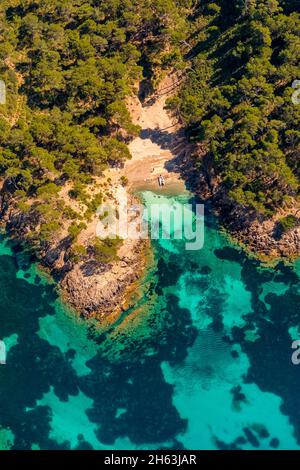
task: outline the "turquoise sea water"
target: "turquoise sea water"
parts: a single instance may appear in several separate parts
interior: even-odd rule
[[[186,251],[184,242],[179,240],[154,240],[155,265],[141,286],[143,294],[136,307],[125,313],[116,324],[103,331],[92,323],[84,322],[62,305],[55,292],[55,286],[41,276],[29,255],[12,246],[4,237],[0,244],[0,335],[7,347],[7,365],[0,365],[0,448],[33,449],[183,449],[273,449],[300,449],[300,368],[291,364],[291,340],[300,338],[299,286],[300,263],[287,267],[281,263],[269,270],[228,242],[212,216],[205,215],[205,245],[201,251]],[[176,200],[144,192],[145,205],[155,202],[173,204]],[[184,203],[188,196],[175,199]]]

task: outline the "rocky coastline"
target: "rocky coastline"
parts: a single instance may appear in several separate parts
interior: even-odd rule
[[[12,240],[30,249],[43,269],[56,281],[62,298],[81,315],[86,318],[95,317],[99,319],[113,315],[117,315],[123,310],[130,307],[134,301],[134,292],[137,286],[137,281],[141,279],[146,268],[149,255],[149,244],[147,240],[124,240],[118,251],[118,258],[112,262],[102,263],[94,259],[91,253],[85,256],[84,260],[78,261],[71,260],[70,251],[72,240],[70,236],[56,237],[45,244],[31,240],[30,233],[39,222],[30,214],[26,215],[18,210],[11,195],[6,191],[5,184],[0,193],[1,225]]]
[[[191,191],[202,201],[210,206],[212,210],[218,217],[220,223],[224,228],[231,239],[239,244],[251,254],[265,262],[273,262],[278,259],[282,259],[288,261],[292,261],[300,256],[300,205],[296,201],[292,204],[287,205],[279,210],[271,217],[266,217],[238,204],[234,204],[230,201],[221,181],[214,173],[204,148],[200,145],[194,145],[192,152],[192,157],[187,154],[181,163],[181,173]],[[284,232],[280,229],[280,220],[290,215],[299,220],[296,226]],[[202,168],[196,172],[193,162],[195,158],[202,159]]]
[[[111,188],[113,205],[117,202],[116,195],[120,186],[120,178],[124,172],[132,191],[143,188],[152,190],[155,186],[158,172],[164,174],[168,185],[184,188],[184,185],[202,201],[210,205],[231,238],[257,257],[268,262],[280,259],[292,260],[300,255],[300,225],[283,233],[278,229],[280,217],[292,214],[296,219],[300,209],[296,206],[283,208],[272,218],[267,218],[230,201],[221,182],[214,173],[204,145],[188,143],[184,135],[183,127],[178,123],[174,124],[174,118],[165,111],[166,98],[174,93],[175,77],[171,76],[161,83],[161,88],[169,91],[159,94],[147,105],[143,105],[135,98],[131,100],[129,110],[134,122],[142,128],[141,135],[130,143],[130,149],[133,157],[125,167],[124,171],[113,169],[108,170],[105,184]],[[85,258],[75,261],[70,255],[72,240],[64,226],[62,233],[45,243],[32,239],[31,232],[40,224],[33,211],[27,214],[19,210],[13,196],[14,191],[10,188],[8,182],[1,183],[0,197],[1,223],[10,236],[19,243],[30,246],[41,265],[57,281],[62,297],[85,318],[96,317],[102,319],[111,315],[116,316],[135,303],[135,291],[149,264],[150,242],[145,240],[124,240],[119,250],[117,259],[107,263],[96,261],[88,249]],[[90,239],[95,235],[97,214],[83,234],[81,242],[88,247]],[[129,203],[135,201],[135,197],[126,188]],[[66,187],[60,196],[67,198]],[[195,163],[195,159],[201,162],[201,170]],[[102,183],[103,178],[96,182],[98,188]],[[163,133],[158,132],[160,128],[168,129]]]

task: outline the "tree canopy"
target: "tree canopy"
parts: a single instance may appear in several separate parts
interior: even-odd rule
[[[300,152],[300,107],[292,103],[293,81],[300,77],[300,6],[298,1],[262,0],[217,0],[213,3],[206,1],[198,2],[190,19],[190,33],[187,41],[192,45],[189,53],[190,65],[187,71],[187,79],[177,98],[169,101],[169,106],[178,112],[188,129],[191,140],[205,144],[211,167],[215,175],[221,178],[222,185],[231,201],[236,202],[268,216],[285,202],[298,197],[300,172],[299,162]]]
[[[157,66],[163,67],[167,60],[167,55],[178,48],[187,24],[181,12],[187,8],[189,2],[169,0],[2,0],[0,7],[0,77],[7,85],[7,103],[0,106],[0,176],[5,179],[21,212],[28,213],[28,199],[39,220],[35,236],[48,241],[60,227],[57,222],[62,216],[73,221],[75,216],[59,196],[59,190],[66,181],[70,187],[69,196],[86,204],[89,217],[94,204],[85,189],[106,167],[119,165],[131,157],[126,142],[140,131],[132,122],[124,101],[144,74],[146,67],[148,76],[154,75]]]

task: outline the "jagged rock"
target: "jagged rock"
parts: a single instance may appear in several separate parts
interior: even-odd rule
[[[103,316],[123,309],[127,304],[130,293],[134,288],[136,280],[141,276],[146,264],[146,255],[149,242],[144,240],[125,240],[118,253],[119,260],[109,263],[97,262],[93,257],[92,251],[84,262],[75,263],[70,260],[69,251],[72,241],[69,236],[59,239],[54,239],[46,243],[39,243],[35,253],[42,266],[48,268],[52,276],[58,283],[64,298],[86,318],[92,315]],[[21,243],[28,241],[28,233],[40,222],[34,214],[21,214],[12,202],[3,204],[3,197],[7,198],[7,193],[3,194],[3,189],[0,198],[1,207],[5,209],[3,213],[2,222],[15,240]]]

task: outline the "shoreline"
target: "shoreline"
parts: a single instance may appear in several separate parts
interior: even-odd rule
[[[29,249],[34,255],[41,271],[52,279],[57,285],[60,297],[73,309],[85,318],[94,317],[98,318],[119,312],[128,307],[136,281],[143,276],[149,249],[149,242],[141,240],[124,240],[118,251],[118,259],[105,263],[97,263],[90,254],[85,259],[71,262],[69,252],[69,242],[65,235],[66,230],[57,237],[53,238],[50,243],[43,247],[34,245],[28,234],[28,229],[30,222],[21,216],[12,198],[5,202],[5,210],[2,210],[2,218],[1,223],[3,230],[10,238],[14,242],[21,245],[25,249]],[[85,232],[81,237],[81,241],[89,244],[92,237],[96,237],[96,223],[98,219],[96,215],[87,228]],[[115,203],[114,190],[110,202]],[[2,203],[6,193],[2,192]],[[132,197],[128,192],[128,197]]]
[[[220,224],[220,229],[224,231],[230,242],[246,251],[247,255],[258,259],[270,267],[280,261],[292,262],[299,256],[300,248],[293,256],[279,255],[270,249],[270,253],[256,249],[243,238],[243,232],[233,231],[234,222],[233,211],[227,213],[228,224],[222,217],[222,193],[216,184],[212,192],[205,180],[205,175],[196,175],[191,165],[191,158],[197,147],[186,141],[182,126],[170,114],[165,107],[167,98],[173,94],[177,75],[172,73],[163,79],[153,97],[148,98],[146,102],[141,102],[136,95],[128,98],[128,107],[133,122],[141,128],[141,133],[128,144],[132,156],[131,160],[126,161],[122,169],[107,168],[101,178],[96,178],[95,184],[89,188],[92,195],[101,187],[109,187],[110,193],[108,200],[112,205],[116,206],[122,178],[126,179],[128,183],[121,193],[134,203],[140,191],[149,191],[166,196],[174,196],[182,194],[191,194],[207,202],[211,201],[213,205],[212,211],[217,214]],[[103,266],[97,266],[91,257],[82,262],[70,263],[67,253],[69,247],[59,248],[65,239],[67,232],[64,226],[64,232],[58,239],[52,240],[46,251],[36,256],[44,271],[57,282],[61,297],[65,301],[82,316],[88,318],[96,318],[104,323],[114,321],[122,312],[133,306],[137,287],[149,267],[148,260],[153,257],[150,241],[124,240],[123,245],[118,251],[119,260]],[[21,243],[26,243],[30,222],[26,217],[20,217],[16,207],[10,205],[11,199],[5,200],[5,191],[2,187],[2,223],[11,229],[11,236]],[[80,242],[87,244],[95,234],[98,217],[95,213],[87,228],[80,236]],[[164,187],[158,187],[158,175],[163,175],[166,183]],[[62,187],[62,193],[68,198],[68,185]],[[187,189],[186,183],[191,183],[191,190]],[[200,179],[200,183],[195,184],[194,178]],[[258,233],[253,232],[253,241]],[[166,87],[170,91],[161,93]]]
[[[240,205],[232,203],[229,199],[221,183],[207,168],[203,168],[200,172],[196,173],[192,165],[193,157],[204,158],[206,154],[203,148],[195,146],[194,151],[191,155],[191,159],[185,158],[182,162],[182,175],[191,192],[201,201],[209,205],[214,214],[218,217],[220,225],[232,240],[254,257],[264,262],[271,263],[275,263],[279,260],[289,263],[300,257],[300,225],[279,235],[278,231],[280,218],[290,214],[296,214],[300,212],[299,203],[279,209],[272,217],[268,217],[255,213]]]
[[[214,213],[218,216],[221,227],[228,233],[228,237],[251,255],[265,263],[273,264],[280,260],[291,262],[300,256],[300,226],[284,234],[278,238],[276,234],[280,211],[272,218],[267,219],[260,216],[253,216],[250,211],[237,205],[230,204],[226,195],[219,182],[208,171],[197,174],[192,166],[193,154],[203,159],[206,152],[202,145],[191,144],[186,139],[182,125],[172,117],[165,107],[167,98],[174,95],[177,83],[176,74],[170,73],[161,82],[154,94],[141,103],[137,97],[131,97],[128,101],[128,106],[133,122],[141,127],[141,135],[128,144],[133,158],[125,163],[124,174],[128,179],[129,185],[133,191],[151,190],[158,194],[174,196],[184,193],[189,193],[199,197],[203,201],[212,203]],[[158,187],[157,178],[161,173],[165,179],[167,185],[162,188]],[[284,210],[286,214],[297,212],[297,207]],[[160,91],[167,89],[166,93]]]
[[[127,107],[134,124],[140,127],[142,132],[127,145],[133,158],[125,162],[123,173],[127,179],[129,188],[132,192],[147,190],[154,191],[159,194],[166,194],[175,195],[187,191],[184,180],[181,174],[181,162],[184,156],[192,147],[185,137],[184,130],[177,120],[166,108],[167,99],[173,96],[178,86],[178,77],[175,71],[171,71],[161,81],[153,95],[147,96],[142,102],[137,95],[129,97],[127,101]],[[158,178],[161,174],[165,180],[165,187],[159,187]]]

